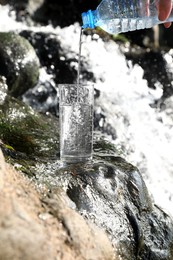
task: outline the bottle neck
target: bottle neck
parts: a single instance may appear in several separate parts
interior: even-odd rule
[[[83,12],[82,15],[82,19],[83,23],[82,27],[83,29],[88,28],[93,29],[95,28],[96,20],[96,10],[94,11],[90,10],[86,12]]]

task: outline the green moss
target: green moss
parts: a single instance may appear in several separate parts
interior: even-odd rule
[[[112,36],[113,40],[117,42],[117,41],[120,42],[125,43],[129,42],[129,41],[125,35],[123,34],[116,34],[118,35],[114,35]]]
[[[113,34],[113,35],[108,33],[101,28],[99,27],[97,27],[93,29],[85,29],[85,33],[88,34],[98,34],[103,40],[107,41],[112,40],[118,42],[125,43],[129,42],[128,38],[124,35],[126,34],[120,33],[122,34]]]
[[[13,148],[15,151],[26,154],[27,156],[34,157],[38,156],[42,157],[51,156],[57,155],[57,151],[59,150],[59,143],[58,120],[49,117],[49,118],[44,115],[39,114],[35,112],[29,107],[15,98],[8,97],[5,102],[0,108],[0,138],[6,146],[6,148]]]
[[[110,143],[109,141],[105,139],[101,136],[96,137],[94,139],[93,148],[94,152],[99,153],[114,154],[120,154],[121,152],[116,148],[114,144]]]
[[[12,151],[14,151],[14,148],[13,147],[9,145],[5,145],[6,148]]]

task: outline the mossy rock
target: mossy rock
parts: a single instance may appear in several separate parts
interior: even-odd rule
[[[27,158],[34,159],[38,157],[42,159],[49,157],[59,156],[59,132],[58,119],[56,119],[37,113],[31,108],[20,101],[12,97],[7,96],[4,104],[0,108],[0,137],[1,141],[4,145],[4,147],[9,153],[18,155],[20,154],[22,158]]]
[[[19,96],[29,89],[33,87],[37,83],[39,75],[39,60],[34,49],[28,40],[27,40],[21,36],[16,34],[12,32],[0,32],[0,76],[6,76],[9,93],[15,97]]]

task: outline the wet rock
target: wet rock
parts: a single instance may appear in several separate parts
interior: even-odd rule
[[[113,249],[110,242],[104,232],[102,231],[94,225],[91,225],[91,223],[87,223],[77,212],[67,207],[69,198],[67,196],[64,192],[58,189],[53,190],[50,195],[44,202],[49,205],[50,211],[53,215],[62,221],[63,225],[67,231],[70,236],[69,244],[77,250],[84,258],[89,259],[114,259]]]
[[[44,0],[29,0],[27,6],[27,10],[31,16],[34,16],[35,12],[40,8],[41,8],[42,4],[43,6]]]
[[[47,189],[44,190],[44,199],[42,198],[43,194],[38,193],[31,182],[20,173],[15,171],[7,164],[5,162],[0,151],[0,165],[5,167],[4,176],[4,186],[0,193],[0,199],[1,203],[0,212],[0,242],[0,259],[7,260],[12,259],[16,260],[21,259],[30,260],[31,258],[34,260],[60,259],[65,260],[110,260],[114,259],[112,247],[109,241],[103,232],[94,226],[90,227],[80,215],[66,205],[63,201],[63,191],[59,192],[59,197],[47,197],[46,193],[48,193]]]
[[[6,5],[8,1],[9,0],[0,0],[0,4],[2,5]]]
[[[0,75],[6,77],[9,91],[10,94],[16,97],[22,94],[27,90],[32,87],[37,83],[39,74],[39,61],[37,56],[33,48],[29,42],[24,38],[14,33],[8,32],[9,33],[4,32],[3,34],[1,31],[0,36],[1,39],[0,44]]]
[[[165,29],[166,28],[162,25],[160,25],[159,28],[159,45],[164,47],[168,49],[169,49],[173,47],[173,26],[169,27],[171,28]]]
[[[3,105],[0,106],[0,138],[5,145],[3,147],[4,152],[14,158],[36,158],[36,156],[40,156],[42,159],[48,156],[56,157],[59,153],[59,123],[57,119],[53,120],[51,116],[49,117],[36,113],[33,109],[26,105],[22,102],[14,98],[8,96],[5,101]]]
[[[6,79],[5,78],[0,76],[0,105],[4,105],[3,104],[7,95],[8,86],[6,84]]]
[[[4,186],[0,193],[1,206],[0,209],[0,230],[1,228],[0,237],[0,258],[5,260],[10,259],[22,259],[20,258],[29,259],[32,255],[32,259],[38,259],[42,258],[45,259],[49,257],[49,250],[52,251],[48,246],[48,234],[45,229],[41,224],[38,219],[37,213],[39,208],[42,209],[39,205],[39,201],[33,188],[28,182],[21,177],[8,166],[6,164],[6,169],[4,172]],[[0,162],[0,166],[5,165],[4,159],[1,155]],[[33,198],[33,203],[31,202]],[[38,205],[38,209],[36,208]],[[30,191],[29,186],[31,189]]]
[[[13,0],[9,0],[9,4],[10,4],[12,10],[16,12],[16,20],[21,22],[25,22],[29,25],[33,25],[33,17],[36,11],[41,8],[42,4],[43,4],[44,0],[16,0],[18,1]]]
[[[173,258],[172,246],[173,240],[173,223],[170,217],[153,203],[149,195],[145,184],[137,168],[130,164],[120,157],[114,155],[112,147],[110,147],[110,154],[99,153],[95,152],[94,161],[85,165],[77,164],[61,167],[50,174],[50,168],[41,173],[43,176],[36,175],[40,182],[48,181],[53,194],[56,194],[55,187],[63,188],[70,200],[73,206],[89,223],[93,223],[105,231],[111,240],[117,253],[124,260],[140,259],[141,260],[151,259],[158,260],[167,260]],[[57,168],[54,164],[53,169]]]
[[[103,140],[98,136],[94,136],[94,157],[93,161],[86,164],[78,164],[62,166],[59,160],[59,127],[57,119],[50,119],[44,116],[43,117],[16,99],[7,97],[1,109],[0,133],[1,145],[7,160],[13,163],[13,165],[24,172],[29,175],[35,176],[34,180],[38,188],[46,187],[50,191],[49,198],[43,201],[48,207],[53,216],[61,220],[67,233],[69,234],[68,243],[84,257],[85,254],[89,260],[93,252],[98,255],[98,259],[109,259],[110,253],[110,247],[107,245],[105,250],[100,244],[109,245],[105,241],[105,236],[98,235],[101,241],[94,237],[94,241],[99,241],[99,245],[95,242],[93,251],[86,251],[85,245],[90,241],[92,246],[93,232],[98,232],[92,230],[92,225],[96,226],[106,233],[114,247],[115,252],[125,260],[139,259],[140,260],[165,260],[172,259],[173,253],[171,250],[173,241],[173,223],[170,217],[163,211],[153,204],[147,190],[146,186],[140,173],[137,168],[127,162],[121,157],[117,155],[118,151],[114,145],[108,142]],[[83,219],[85,219],[91,228],[84,232],[83,238],[80,237],[80,232],[86,228],[86,224]],[[65,209],[64,203],[67,207],[77,211],[72,213],[69,209]],[[61,202],[61,197],[66,198],[61,207]],[[78,224],[73,223],[75,216]],[[80,222],[81,229],[77,228]],[[78,216],[76,212],[80,213],[81,217]]]

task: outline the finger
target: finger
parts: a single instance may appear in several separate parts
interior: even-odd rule
[[[160,0],[158,10],[159,14],[158,16],[159,20],[163,21],[167,19],[169,16],[172,9],[172,1],[170,0]]]
[[[166,22],[168,23],[164,23],[165,28],[169,28],[171,26],[171,22]]]
[[[145,4],[146,12],[146,16],[149,16],[150,15],[149,8],[150,0],[146,0]]]

